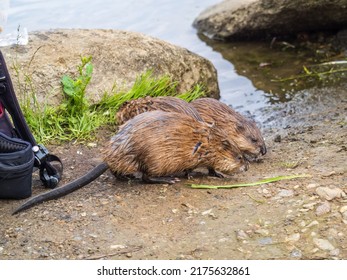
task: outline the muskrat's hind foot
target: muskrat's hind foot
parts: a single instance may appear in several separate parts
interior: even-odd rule
[[[142,176],[142,180],[144,183],[155,184],[173,184],[175,183],[180,180],[176,178],[162,177],[150,178],[147,174],[143,174]]]

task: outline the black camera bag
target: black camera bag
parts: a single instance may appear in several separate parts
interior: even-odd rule
[[[16,97],[10,77],[3,55],[0,50],[0,198],[4,198],[19,199],[31,196],[32,186],[32,173],[38,169],[40,173],[40,178],[45,187],[51,188],[55,188],[58,184],[61,178],[63,168],[62,163],[58,157],[49,153],[47,149],[41,144],[37,144],[25,120]],[[59,166],[51,163],[58,163]]]

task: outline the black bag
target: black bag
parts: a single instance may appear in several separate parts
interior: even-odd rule
[[[50,154],[46,148],[42,144],[37,144],[25,120],[16,97],[6,64],[3,56],[0,50],[0,198],[6,198],[19,199],[31,196],[32,186],[32,172],[39,169],[40,173],[40,178],[44,185],[49,188],[55,188],[58,184],[61,178],[63,166],[60,160],[57,156]],[[52,164],[52,162],[58,163],[59,168]]]
[[[32,175],[34,164],[34,155],[32,151],[32,147],[30,143],[17,138],[11,138],[0,132],[0,198],[13,198],[17,199],[30,197],[32,192]]]

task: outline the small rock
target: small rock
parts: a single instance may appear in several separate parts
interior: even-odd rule
[[[329,213],[331,211],[331,207],[329,202],[327,201],[324,202],[317,207],[315,212],[317,216],[319,216]]]
[[[308,189],[312,189],[317,187],[317,184],[313,183],[311,183],[307,185],[306,188]]]
[[[3,252],[4,248],[2,247],[0,247],[0,254]]]
[[[332,250],[331,249],[330,254],[332,256],[338,256],[340,254],[340,250],[337,248]]]
[[[245,231],[243,230],[236,230],[236,235],[237,239],[242,240],[248,239],[249,237]]]
[[[259,244],[264,245],[269,245],[273,243],[273,241],[271,237],[264,237],[266,238],[262,238],[258,240]]]
[[[176,214],[177,213],[180,211],[177,209],[172,209],[172,213]]]
[[[318,203],[316,202],[311,202],[313,203],[308,203],[303,205],[303,208],[312,209],[313,209],[313,207]]]
[[[91,148],[93,148],[97,147],[97,143],[88,143],[87,146]]]
[[[291,255],[290,253],[291,257],[297,258],[301,258],[302,256],[302,252],[298,249],[295,248],[291,253]]]
[[[213,209],[211,207],[211,209],[204,211],[200,214],[204,215],[210,215],[211,214]]]
[[[294,191],[292,190],[282,189],[278,192],[277,197],[289,197],[294,195]]]
[[[83,217],[86,217],[87,215],[87,213],[86,212],[82,212],[80,215]]]
[[[127,247],[124,245],[116,244],[118,245],[112,245],[111,244],[110,249],[124,249]]]
[[[332,200],[335,198],[339,198],[344,197],[347,195],[339,188],[338,188],[320,187],[319,186],[316,190],[316,192],[320,197],[330,201],[331,200]]]
[[[343,206],[342,206],[339,211],[341,212],[339,213],[342,213],[347,212],[347,205]]]
[[[259,234],[263,236],[268,236],[269,234],[269,230],[265,229],[257,229],[259,230],[255,230],[255,233]]]
[[[335,249],[335,248],[328,240],[324,239],[317,238],[313,238],[313,241],[316,246],[320,249],[326,251],[331,251]]]
[[[313,221],[305,227],[309,228],[319,224],[319,222],[315,220]]]
[[[300,238],[300,234],[298,233],[294,233],[296,234],[293,234],[289,236],[288,235],[285,239],[285,242],[297,242]]]

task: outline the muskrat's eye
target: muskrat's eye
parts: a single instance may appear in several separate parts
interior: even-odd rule
[[[257,143],[259,141],[255,138],[251,138],[252,143]]]

